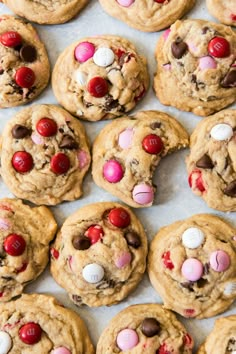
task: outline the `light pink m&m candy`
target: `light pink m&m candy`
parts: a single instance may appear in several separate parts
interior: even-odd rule
[[[133,348],[139,343],[139,339],[138,335],[136,331],[132,329],[125,329],[121,331],[120,331],[118,335],[116,340],[117,342],[117,346],[123,351],[129,350]]]
[[[95,51],[95,47],[92,43],[88,42],[83,42],[76,46],[74,53],[76,60],[81,63],[85,62],[92,57],[93,57]]]
[[[198,260],[194,258],[190,258],[186,260],[185,260],[182,266],[181,270],[182,274],[187,280],[191,281],[195,281],[199,280],[202,276],[203,272],[203,267],[202,263]]]
[[[134,132],[132,128],[127,128],[119,134],[118,142],[119,146],[123,149],[127,149],[130,148],[132,144],[132,140]]]
[[[124,7],[128,7],[132,5],[134,2],[134,0],[117,0],[117,1],[120,5]]]
[[[71,351],[64,347],[59,347],[55,349],[52,351],[52,354],[71,354]]]
[[[121,268],[125,267],[126,265],[130,264],[132,257],[130,253],[129,252],[125,252],[119,256],[115,261],[115,263],[116,267],[120,269]]]
[[[230,265],[230,258],[228,254],[225,251],[219,250],[214,252],[210,255],[210,264],[211,268],[217,272],[222,272],[227,270]]]
[[[106,180],[111,183],[116,183],[120,181],[123,177],[123,171],[122,167],[118,161],[114,160],[109,160],[111,161],[106,162],[104,166],[103,167],[103,175]]]
[[[11,226],[11,224],[9,220],[2,218],[0,218],[0,229],[4,230],[8,230]]]
[[[137,203],[143,205],[148,204],[152,202],[154,198],[154,193],[152,188],[148,185],[144,183],[135,186],[132,193],[133,200]]]
[[[169,29],[165,30],[164,34],[163,32],[163,37],[165,41],[166,41],[169,36],[169,35],[171,31],[170,27]]]
[[[215,69],[217,67],[217,63],[216,62],[213,58],[209,56],[206,56],[199,59],[199,68],[202,70],[211,69]]]

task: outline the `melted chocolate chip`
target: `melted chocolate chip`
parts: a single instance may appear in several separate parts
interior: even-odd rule
[[[72,298],[74,302],[78,305],[82,305],[82,300],[81,296],[79,296],[75,294],[71,296],[73,297]]]
[[[209,30],[209,27],[206,26],[202,28],[202,34],[206,34]]]
[[[12,128],[12,136],[16,139],[22,139],[30,135],[31,134],[31,130],[24,126],[17,124]]]
[[[37,52],[34,46],[28,45],[24,45],[20,50],[20,56],[23,61],[28,62],[34,62],[37,58]]]
[[[154,318],[145,318],[142,323],[141,326],[141,330],[144,335],[148,337],[152,337],[160,333],[161,327],[160,328],[160,323]]]
[[[104,280],[99,283],[96,287],[96,289],[101,289],[114,288],[116,284],[114,280],[110,279],[111,280]]]
[[[211,159],[210,158],[207,154],[205,154],[196,162],[196,166],[200,168],[207,169],[212,169],[214,166],[214,164],[213,164]]]
[[[224,194],[225,194],[231,197],[236,197],[236,180],[232,181],[224,190]]]
[[[204,276],[205,275],[209,274],[210,266],[209,262],[208,264],[207,262],[205,265],[204,263],[203,272]]]
[[[134,247],[136,249],[140,247],[141,243],[140,237],[139,236],[136,232],[132,231],[128,232],[124,235],[124,236],[126,240],[128,245]]]
[[[4,72],[4,70],[2,69],[0,69],[0,74],[1,76]]]
[[[233,70],[229,71],[222,81],[221,84],[221,86],[225,88],[236,87],[236,70]]]
[[[89,248],[91,244],[90,239],[84,236],[78,236],[74,237],[74,238],[72,242],[75,249],[80,250],[85,250]]]
[[[193,287],[192,289],[193,285],[193,282],[189,281],[190,282],[183,282],[179,284],[184,288],[188,289],[189,291],[193,291]]]
[[[109,111],[113,109],[118,107],[119,105],[119,101],[116,99],[117,100],[113,99],[114,98],[110,95],[108,95],[107,94],[106,99],[104,106],[105,111]]]
[[[159,122],[153,122],[152,124],[151,122],[150,128],[153,130],[157,129],[161,127],[161,123]]]
[[[78,144],[74,139],[74,138],[69,135],[64,135],[61,142],[60,141],[59,147],[62,148],[72,150],[72,149],[76,149],[78,148]]]
[[[172,43],[171,48],[172,53],[175,58],[178,59],[182,58],[188,49],[188,47],[186,43],[179,39],[176,40],[176,41]]]

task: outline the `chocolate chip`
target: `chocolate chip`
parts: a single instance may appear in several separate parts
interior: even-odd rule
[[[236,70],[233,70],[229,71],[222,81],[221,84],[221,86],[225,88],[236,87]]]
[[[73,301],[78,305],[82,305],[82,297],[78,295],[74,294],[72,296]]]
[[[210,270],[210,264],[209,263],[205,263],[203,269],[203,273],[204,275],[208,275]]]
[[[31,130],[24,126],[17,124],[12,128],[12,136],[16,139],[22,139],[30,135],[31,134]]]
[[[101,289],[99,290],[104,289],[102,290],[109,288],[114,288],[116,284],[114,280],[110,279],[111,280],[102,280],[96,287],[96,289]]]
[[[161,127],[161,123],[159,122],[153,122],[152,124],[151,122],[150,128],[153,130],[157,129]]]
[[[84,236],[78,236],[74,237],[74,238],[72,242],[75,249],[80,250],[85,250],[89,248],[91,244],[91,243],[90,239]]]
[[[207,169],[212,169],[214,166],[214,164],[213,164],[211,159],[210,158],[207,154],[205,154],[196,162],[196,166],[200,168]]]
[[[176,41],[172,43],[171,48],[173,56],[178,59],[182,58],[183,56],[186,52],[188,48],[187,44],[186,43],[182,41],[176,40]]]
[[[0,74],[1,76],[4,72],[4,70],[2,69],[0,69]]]
[[[23,61],[28,62],[34,62],[37,58],[37,52],[34,46],[28,45],[24,45],[20,50],[20,56]]]
[[[59,147],[62,148],[72,150],[72,149],[76,149],[78,148],[78,144],[74,139],[74,138],[69,135],[64,135],[61,142],[60,141]]]
[[[109,111],[113,109],[118,107],[119,105],[119,101],[116,99],[117,100],[113,99],[114,98],[110,95],[107,95],[105,99],[106,99],[105,103],[104,108],[106,111]]]
[[[190,290],[188,291],[193,291],[193,287],[192,289],[194,283],[190,281],[188,282],[183,282],[179,284],[184,288]]]
[[[128,245],[134,247],[136,249],[140,247],[141,243],[140,237],[139,236],[136,232],[132,231],[128,232],[124,235],[124,236],[126,240]]]
[[[144,335],[148,337],[152,337],[156,335],[160,332],[161,329],[160,324],[155,318],[145,318],[142,323],[141,326],[141,330]]]
[[[209,30],[209,27],[206,26],[202,28],[202,34],[206,34]]]
[[[225,194],[231,197],[236,197],[236,180],[233,181],[225,188],[224,193]]]

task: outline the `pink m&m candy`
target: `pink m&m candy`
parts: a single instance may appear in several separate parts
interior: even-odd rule
[[[116,183],[120,181],[123,177],[123,171],[122,167],[118,161],[114,160],[109,160],[111,161],[106,162],[103,168],[103,175],[106,180],[111,183]]]
[[[132,143],[133,136],[134,132],[132,128],[127,128],[119,134],[118,142],[119,146],[123,149],[127,149],[131,147]]]
[[[187,280],[191,281],[195,281],[199,280],[202,276],[203,272],[203,267],[202,263],[198,260],[194,258],[190,258],[186,260],[185,260],[181,268],[182,274]]]
[[[164,34],[163,32],[163,37],[165,41],[166,41],[169,36],[169,35],[171,31],[170,27],[169,29],[165,30]]]
[[[71,351],[69,350],[65,347],[59,347],[55,349],[52,351],[52,354],[71,354]]]
[[[123,351],[129,350],[133,348],[139,343],[139,339],[138,335],[136,331],[132,329],[125,329],[119,332],[116,340],[117,342],[117,346]]]
[[[120,5],[124,7],[128,7],[132,5],[134,1],[135,0],[117,0],[117,1]]]
[[[92,57],[93,57],[95,51],[95,47],[92,43],[88,42],[83,42],[76,46],[74,53],[76,60],[81,63],[85,62]]]
[[[217,272],[223,272],[223,271],[227,270],[230,265],[230,258],[228,254],[225,251],[220,250],[213,252],[210,256],[210,264],[211,268]]]
[[[213,58],[209,56],[206,56],[199,59],[199,68],[202,70],[211,69],[215,69],[217,67],[217,63],[216,62]]]
[[[120,269],[121,268],[125,267],[126,265],[130,264],[132,257],[130,253],[129,252],[125,252],[119,256],[115,261],[115,263],[116,267]]]
[[[133,200],[137,203],[143,205],[148,204],[152,202],[154,198],[154,193],[152,188],[148,185],[144,183],[135,186],[132,193]]]

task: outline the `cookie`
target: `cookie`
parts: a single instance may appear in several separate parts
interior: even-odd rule
[[[88,332],[84,323],[77,313],[60,305],[54,297],[40,294],[31,294],[33,295],[24,294],[18,300],[10,302],[6,304],[0,304],[0,323],[1,329],[0,333],[1,347],[1,354],[11,353],[54,354],[95,354]]]
[[[178,121],[163,112],[153,111],[144,111],[136,114],[135,116],[118,119],[105,126],[99,134],[94,143],[93,150],[93,163],[92,172],[95,183],[119,198],[127,204],[133,207],[147,207],[152,205],[156,188],[153,184],[152,180],[155,169],[162,157],[178,149],[188,146],[188,134]]]
[[[12,107],[27,103],[31,101],[36,97],[44,90],[48,83],[50,74],[50,66],[46,50],[44,45],[41,41],[36,31],[32,26],[32,25],[12,16],[4,15],[0,15],[0,54],[1,58],[0,67],[0,108]]]
[[[159,39],[156,50],[156,57],[158,64],[157,70],[154,81],[154,88],[157,96],[162,104],[173,106],[184,111],[190,111],[199,116],[206,116],[214,113],[226,107],[236,101],[236,34],[230,27],[223,25],[201,20],[186,20],[184,21],[177,21]]]
[[[130,306],[116,315],[110,322],[108,326],[104,330],[99,340],[97,347],[96,354],[129,353],[142,354],[146,352],[150,354],[154,353],[165,354],[169,353],[192,354],[193,340],[184,327],[171,312],[165,309],[160,304],[140,304],[136,305]]]
[[[146,236],[142,225],[130,209],[117,203],[107,202],[88,205],[83,207],[67,218],[58,234],[51,250],[51,273],[57,283],[67,291],[72,301],[78,306],[84,304],[95,307],[105,305],[111,305],[119,302],[125,298],[137,285],[140,281],[146,268],[147,242]]]
[[[27,20],[41,24],[58,24],[63,23],[68,21],[76,15],[86,4],[89,0],[61,0],[57,1],[49,0],[23,0],[19,1],[11,0],[1,0],[4,4],[8,6],[12,11],[18,15],[27,19]]]
[[[150,279],[153,286],[163,299],[164,305],[167,309],[171,309],[185,317],[205,318],[214,316],[226,310],[233,302],[236,298],[236,229],[231,226],[221,219],[215,216],[208,214],[199,214],[184,220],[176,222],[168,226],[161,228],[151,243],[148,262],[148,270]]]
[[[130,26],[141,31],[148,32],[152,32],[159,31],[167,27],[183,16],[185,14],[194,6],[196,0],[191,0],[187,1],[183,0],[145,0],[147,1],[139,0],[100,0],[100,3],[105,11],[110,15],[126,23]]]
[[[192,190],[196,195],[200,196],[205,200],[209,207],[223,211],[236,211],[236,110],[224,110],[212,116],[206,118],[197,125],[190,139],[190,153],[186,160],[189,177],[189,184]]]
[[[117,36],[103,35],[105,36],[96,36],[82,39],[66,48],[59,57],[54,68],[52,78],[52,85],[55,96],[62,106],[74,115],[84,120],[95,121],[117,117],[131,110],[144,95],[148,88],[149,82],[149,77],[146,64],[146,59],[138,54],[132,43],[125,39]]]
[[[235,354],[236,352],[236,315],[220,318],[215,321],[214,329],[208,336],[204,344],[198,349],[198,354],[215,354],[215,348],[217,348],[217,354],[224,354],[228,353]]]
[[[84,176],[88,169],[90,164],[90,155],[86,133],[81,123],[64,110],[56,106],[50,105],[34,105],[19,112],[9,121],[5,127],[2,135],[1,160],[1,173],[3,180],[13,194],[20,198],[28,200],[36,204],[54,205],[64,201],[69,201],[77,199],[82,195],[82,183]]]
[[[235,0],[206,0],[206,2],[209,12],[221,22],[227,25],[236,26],[236,5]]]
[[[30,282],[37,278],[44,270],[49,260],[49,244],[52,240],[56,232],[57,225],[49,209],[44,206],[36,207],[32,208],[22,203],[22,201],[15,199],[6,199],[0,199],[0,237],[1,241],[0,262],[0,302],[8,301],[12,298],[21,294],[25,286]]]

